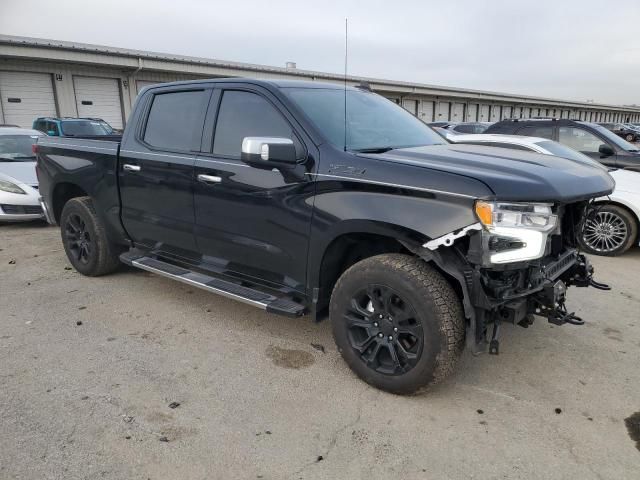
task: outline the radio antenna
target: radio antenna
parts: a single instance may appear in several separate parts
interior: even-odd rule
[[[345,18],[345,45],[344,68],[344,151],[347,152],[347,78],[348,56],[348,18]]]

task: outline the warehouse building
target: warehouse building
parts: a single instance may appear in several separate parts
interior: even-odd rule
[[[94,117],[102,118],[116,128],[123,128],[138,93],[143,87],[154,83],[193,79],[238,76],[265,79],[276,78],[301,79],[317,81],[342,82],[345,78],[340,75],[297,69],[295,63],[287,63],[286,67],[275,67],[67,42],[42,39],[0,35],[0,123],[13,124],[29,127],[35,118],[43,116]],[[543,116],[578,119],[597,122],[640,122],[640,107],[597,104],[448,87],[406,82],[350,76],[346,80],[352,85],[367,83],[371,89],[398,103],[425,122],[440,121],[496,121],[506,118],[525,118]]]

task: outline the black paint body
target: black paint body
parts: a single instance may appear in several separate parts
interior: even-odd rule
[[[119,244],[135,246],[193,268],[220,273],[269,288],[293,293],[307,304],[320,284],[320,269],[326,250],[343,235],[357,233],[378,234],[420,243],[477,222],[473,209],[475,199],[499,199],[513,201],[547,201],[565,203],[579,201],[610,192],[615,184],[607,174],[592,165],[530,153],[468,145],[441,145],[395,150],[382,154],[356,154],[332,146],[297,107],[280,90],[292,84],[288,82],[229,79],[225,80],[186,82],[148,87],[139,95],[121,143],[68,138],[45,138],[38,141],[38,174],[42,196],[57,221],[68,191],[90,195],[111,239]],[[211,146],[221,91],[228,89],[247,90],[258,94],[274,105],[287,120],[307,151],[299,163],[256,168],[241,161],[213,155]],[[141,139],[153,95],[170,90],[205,90],[207,101],[202,106],[200,139],[191,151],[154,150]],[[216,175],[223,180],[214,186],[197,181],[198,174]],[[296,87],[333,88],[341,87],[315,83],[294,83]],[[140,166],[139,172],[123,171],[124,164]]]

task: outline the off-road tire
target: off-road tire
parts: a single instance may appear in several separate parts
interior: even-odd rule
[[[116,245],[109,241],[103,226],[95,211],[90,197],[77,197],[70,200],[65,204],[61,214],[60,223],[62,242],[69,261],[77,271],[87,276],[100,276],[113,272],[121,265],[118,257],[119,249]],[[87,235],[87,240],[92,245],[87,255],[82,260],[78,257],[76,245],[68,233],[73,230],[70,222],[79,220]]]
[[[362,380],[380,389],[397,394],[414,394],[448,377],[454,370],[464,348],[465,328],[466,324],[460,299],[452,287],[438,271],[419,258],[402,254],[382,254],[365,259],[348,268],[338,280],[333,290],[330,302],[330,317],[334,339],[339,350],[346,363]],[[372,284],[393,290],[408,304],[412,306],[423,333],[421,352],[414,366],[405,373],[385,374],[375,370],[366,363],[362,354],[352,346],[346,312],[357,294]]]
[[[584,229],[578,236],[579,241],[581,246],[587,253],[602,256],[618,256],[623,254],[636,243],[638,236],[638,221],[629,211],[622,207],[612,204],[596,205],[597,212],[605,214],[609,212],[619,218],[624,222],[627,234],[626,238],[615,248],[609,250],[597,249],[597,245],[590,245],[584,237],[587,226],[586,223]]]

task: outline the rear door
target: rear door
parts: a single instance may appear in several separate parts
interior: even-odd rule
[[[194,194],[195,202],[195,229],[197,244],[206,268],[221,268],[227,273],[278,288],[283,286],[304,292],[307,255],[314,183],[307,173],[315,166],[309,156],[316,148],[277,98],[263,88],[240,85],[227,86],[213,95],[203,138],[203,152],[196,161]],[[259,169],[240,161],[242,139],[251,136],[291,138],[296,146],[299,164],[279,167],[272,165]]]
[[[205,115],[211,90],[200,85],[190,86],[178,86],[150,93],[140,107],[143,111],[127,133],[120,151],[119,172],[123,225],[135,243],[158,252],[191,259],[198,256],[193,229],[194,222],[193,181],[195,158],[200,146]]]

